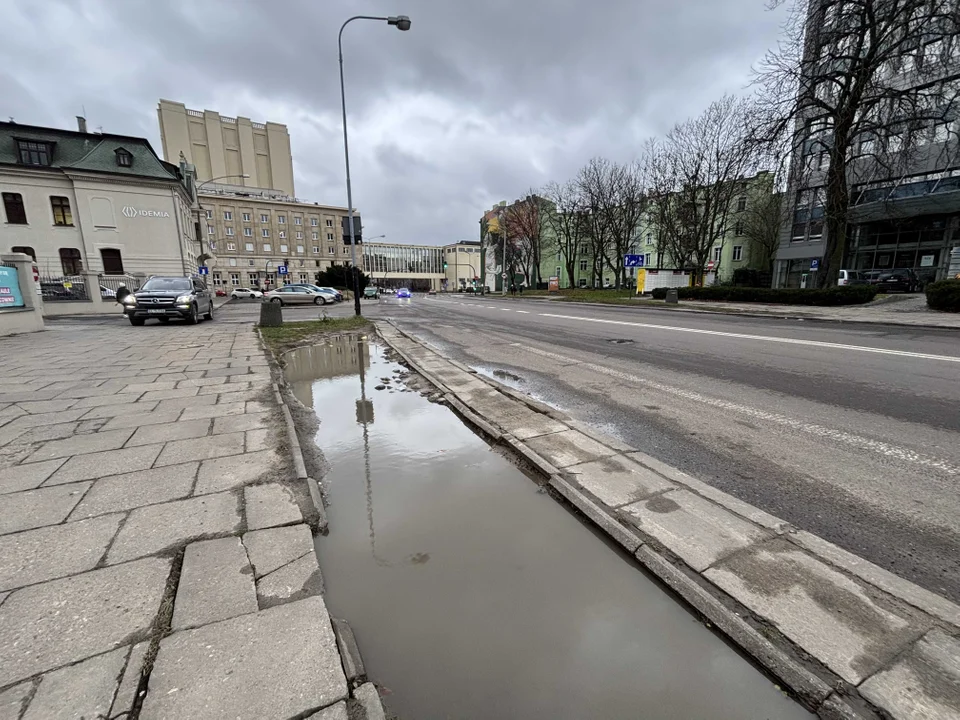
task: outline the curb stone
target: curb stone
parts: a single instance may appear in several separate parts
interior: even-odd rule
[[[675,559],[669,546],[660,553],[661,539],[654,535],[650,543],[643,541],[646,535],[620,524],[616,509],[594,499],[525,444],[505,431],[500,440],[549,478],[550,493],[563,498],[619,544],[630,550],[640,564],[675,592],[784,685],[808,708],[827,720],[871,720],[908,717],[879,711],[855,687],[847,684],[818,657],[780,631],[775,613],[768,618],[751,610],[704,575],[689,568],[683,560]],[[817,537],[801,531],[782,520],[656,460],[594,430],[586,435],[611,449],[621,448],[627,457],[728,514],[791,543],[815,561],[849,579],[858,578],[877,591],[928,613],[931,624],[938,618],[947,625],[960,615],[960,608],[947,600],[916,586]],[[399,336],[428,350],[425,345],[390,324],[392,333],[380,333],[383,340],[406,360],[409,366],[439,387],[446,388],[420,369],[419,363],[392,345]],[[538,411],[522,394],[476,372],[472,377],[479,377],[502,393]],[[477,414],[468,408],[462,418],[485,432],[484,427],[476,423]],[[563,417],[569,427],[582,431],[582,424]],[[479,418],[486,425],[496,424],[495,417]],[[435,357],[451,362],[440,353],[430,350]],[[915,646],[916,641],[900,651],[906,652]],[[947,631],[955,635],[957,622]],[[873,677],[891,665],[887,662]],[[940,682],[953,682],[946,675]],[[923,703],[922,694],[915,701]]]

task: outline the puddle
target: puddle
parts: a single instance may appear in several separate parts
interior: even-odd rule
[[[329,494],[329,535],[315,539],[331,614],[348,619],[357,636],[368,675],[381,688],[388,712],[403,720],[517,718],[625,718],[797,719],[813,717],[778,691],[766,677],[695,619],[629,561],[466,428],[449,409],[403,389],[402,367],[386,359],[382,346],[345,338],[319,347],[298,349],[287,355],[287,372],[299,399],[314,407],[321,424],[315,438],[332,469],[325,479]]]

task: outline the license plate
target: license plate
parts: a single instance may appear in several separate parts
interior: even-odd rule
[[[149,309],[147,310],[148,314],[165,314],[166,311],[163,309]]]

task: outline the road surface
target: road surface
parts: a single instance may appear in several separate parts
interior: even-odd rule
[[[935,592],[960,603],[960,492],[960,333],[905,327],[851,325],[679,313],[533,300],[446,295],[365,304],[366,315],[389,319],[455,358],[558,407],[645,452]]]

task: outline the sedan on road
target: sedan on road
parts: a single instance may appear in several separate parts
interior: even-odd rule
[[[247,288],[234,288],[230,294],[231,299],[257,299],[263,297],[263,293],[259,290]]]
[[[398,299],[403,298],[411,298],[412,294],[410,290],[406,288],[401,288],[396,291],[396,296]]]
[[[282,305],[289,304],[308,304],[323,305],[335,302],[332,296],[316,291],[304,286],[287,285],[268,292],[264,296],[264,300]]]
[[[304,287],[326,296],[332,297],[334,302],[342,302],[344,296],[337,290],[330,287],[322,287],[307,283],[293,283],[287,286],[294,287]]]

